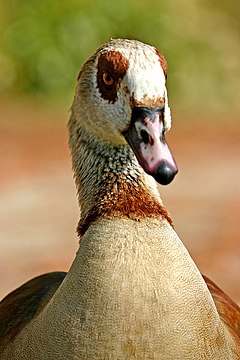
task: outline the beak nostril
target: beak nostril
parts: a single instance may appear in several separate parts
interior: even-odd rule
[[[149,135],[146,130],[143,130],[143,128],[140,132],[140,134],[144,143],[147,144],[148,144],[150,139],[149,140]]]

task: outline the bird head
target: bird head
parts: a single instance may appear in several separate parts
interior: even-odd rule
[[[166,87],[167,64],[164,57],[155,47],[133,40],[116,39],[103,45],[87,60],[79,74],[73,107],[76,119],[83,128],[101,141],[115,145],[128,144],[132,149],[139,163],[146,172],[154,177],[160,184],[167,184],[171,182],[178,170],[175,161],[172,156],[166,141],[165,134],[171,127],[171,117]]]

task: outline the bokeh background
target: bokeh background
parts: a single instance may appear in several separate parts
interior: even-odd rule
[[[240,25],[239,16],[240,4],[238,0],[167,0],[124,0],[117,2],[106,0],[97,1],[69,0],[65,2],[54,0],[0,0],[0,298],[25,281],[43,272],[68,269],[78,247],[78,241],[75,230],[79,215],[67,143],[67,133],[65,129],[78,72],[85,59],[93,53],[98,46],[112,38],[123,37],[137,39],[151,44],[159,48],[168,60],[169,69],[168,78],[169,100],[172,110],[173,126],[168,139],[180,170],[173,184],[159,188],[165,204],[173,216],[176,229],[202,272],[210,277],[236,301],[240,302],[240,220],[240,182],[240,145],[239,126],[240,106],[239,96],[240,82]]]

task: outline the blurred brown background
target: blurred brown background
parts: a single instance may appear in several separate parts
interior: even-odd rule
[[[56,0],[44,1],[22,1],[12,0],[5,2],[0,0],[0,207],[0,298],[30,278],[44,272],[69,269],[78,245],[75,230],[79,216],[67,142],[66,125],[77,74],[84,60],[102,43],[113,37],[135,38],[156,46],[165,54],[169,65],[168,83],[170,104],[172,109],[173,128],[167,136],[180,170],[173,184],[159,188],[165,204],[173,216],[176,229],[201,271],[213,280],[238,302],[240,302],[240,223],[239,218],[240,206],[239,161],[240,155],[239,116],[240,112],[239,91],[240,80],[239,3],[233,0],[227,1],[145,1],[125,0],[115,5],[109,1],[81,1],[69,0],[66,5]]]

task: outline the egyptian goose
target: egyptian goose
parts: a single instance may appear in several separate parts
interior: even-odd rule
[[[215,284],[202,276],[173,228],[170,216],[163,206],[157,189],[155,180],[161,184],[169,184],[177,172],[177,166],[166,143],[165,132],[170,129],[171,120],[166,87],[167,64],[162,54],[155,48],[137,41],[117,39],[102,46],[85,63],[79,75],[69,123],[69,140],[81,214],[78,230],[80,246],[75,259],[68,273],[51,273],[35,278],[11,293],[0,304],[1,360],[25,359],[29,360],[64,359],[86,360],[123,359],[192,360],[206,359],[229,360],[240,359],[240,310]]]

